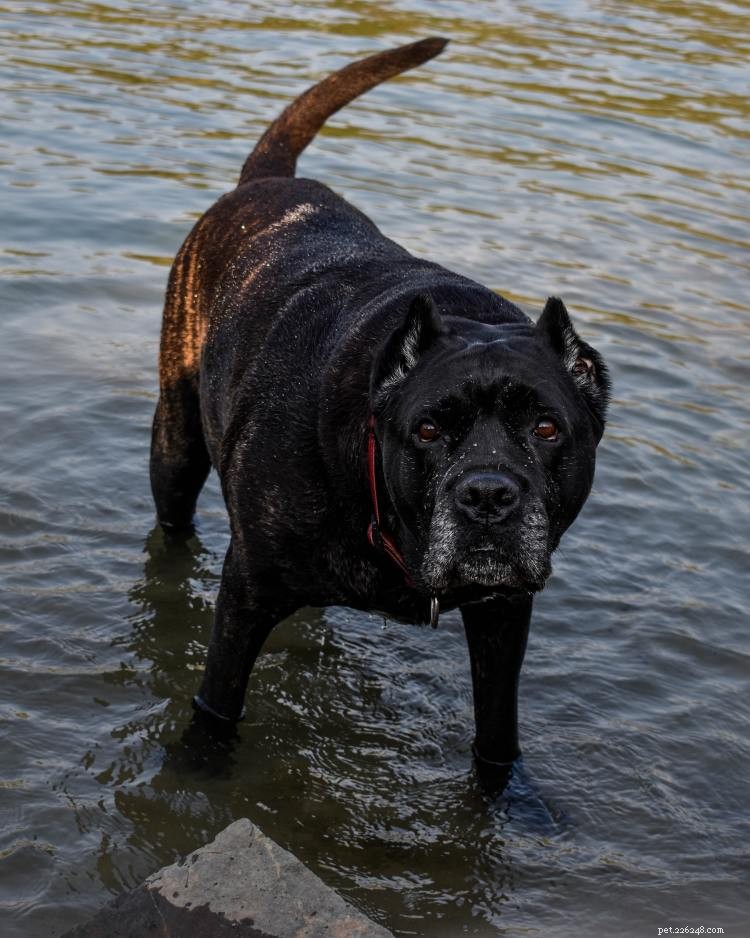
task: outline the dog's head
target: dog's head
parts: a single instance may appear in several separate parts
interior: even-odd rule
[[[606,366],[597,352],[577,336],[562,301],[551,297],[536,325],[527,322],[490,325],[451,314],[441,315],[428,297],[420,296],[412,302],[401,328],[395,330],[376,357],[371,380],[371,401],[378,429],[386,490],[400,522],[402,547],[409,565],[429,593],[463,588],[540,590],[550,573],[553,550],[582,507],[593,481],[596,447],[602,435],[609,392]]]

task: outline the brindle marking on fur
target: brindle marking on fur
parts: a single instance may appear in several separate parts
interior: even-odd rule
[[[200,276],[203,241],[200,225],[190,235],[179,252],[168,286],[163,323],[160,360],[160,384],[163,389],[167,389],[181,379],[196,377],[207,328],[206,301]]]

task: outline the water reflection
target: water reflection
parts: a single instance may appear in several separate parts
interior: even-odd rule
[[[344,886],[366,906],[373,887],[398,916],[452,918],[463,902],[474,902],[472,882],[490,868],[497,891],[493,916],[504,903],[515,874],[503,844],[519,830],[545,838],[561,835],[561,814],[544,801],[521,761],[506,789],[507,777],[473,775],[468,748],[472,726],[444,716],[456,708],[455,688],[442,685],[454,655],[467,656],[458,619],[449,623],[444,642],[433,641],[427,630],[392,625],[386,630],[374,616],[364,629],[353,612],[333,609],[329,619],[321,611],[303,610],[275,630],[251,680],[247,721],[220,734],[188,705],[198,675],[188,667],[204,650],[210,624],[210,608],[199,595],[205,582],[215,582],[210,556],[197,534],[174,540],[155,528],[146,540],[144,572],[129,594],[139,610],[127,643],[131,651],[147,664],[152,696],[170,696],[162,708],[121,729],[123,738],[140,738],[138,764],[151,749],[159,763],[144,785],[134,768],[121,765],[114,803],[133,828],[127,840],[133,853],[148,849],[154,857],[175,841],[168,832],[178,830],[186,843],[210,836],[235,816],[248,815],[327,879]],[[289,841],[288,813],[291,806],[308,831]],[[458,755],[448,756],[456,730],[467,740]],[[461,720],[470,719],[470,701],[465,699]],[[424,676],[415,687],[412,667]],[[444,864],[434,854],[440,843]],[[316,819],[324,819],[323,835]],[[419,648],[409,639],[418,635]]]
[[[142,579],[130,591],[130,600],[141,608],[141,614],[135,618],[129,648],[139,658],[150,663],[154,695],[171,697],[161,718],[163,735],[165,726],[177,727],[184,725],[186,704],[191,698],[188,684],[186,697],[175,699],[174,672],[185,674],[186,682],[199,680],[198,670],[205,656],[206,619],[211,620],[211,606],[204,597],[196,598],[196,585],[213,577],[204,562],[211,557],[195,532],[177,535],[166,532],[157,525],[149,534],[144,547],[146,558]],[[162,776],[188,774],[196,778],[229,777],[235,762],[232,756],[238,737],[236,727],[230,724],[214,725],[194,712],[179,739],[166,741]],[[164,780],[155,779],[153,785],[157,790],[164,789]]]
[[[196,531],[184,536],[167,535],[157,524],[149,533],[144,545],[145,559],[142,578],[137,581],[129,592],[129,598],[141,611],[132,618],[132,630],[128,639],[131,648],[139,658],[153,662],[152,675],[157,683],[174,672],[186,674],[200,665],[204,640],[212,618],[212,587],[218,583],[213,567],[214,557],[204,546]],[[168,697],[171,684],[156,684],[154,690],[162,696]],[[196,654],[200,649],[201,657]]]

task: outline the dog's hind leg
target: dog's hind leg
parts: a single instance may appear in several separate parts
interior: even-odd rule
[[[201,241],[200,222],[186,240],[175,260],[169,278],[162,328],[159,367],[160,394],[153,422],[150,467],[151,484],[158,520],[168,528],[184,529],[190,527],[198,496],[210,469],[210,460],[202,428],[199,388],[200,359],[206,328],[205,299],[203,285],[198,275]]]
[[[161,391],[154,418],[152,437],[150,465],[151,486],[159,522],[168,528],[183,529],[190,527],[198,496],[210,469],[210,460],[202,430],[197,382],[185,377]]]

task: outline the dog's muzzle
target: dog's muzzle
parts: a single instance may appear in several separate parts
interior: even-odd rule
[[[539,590],[551,572],[548,519],[542,500],[522,493],[519,483],[508,475],[493,471],[473,471],[462,476],[454,487],[442,490],[435,505],[421,571],[421,579],[434,592],[468,586]]]

